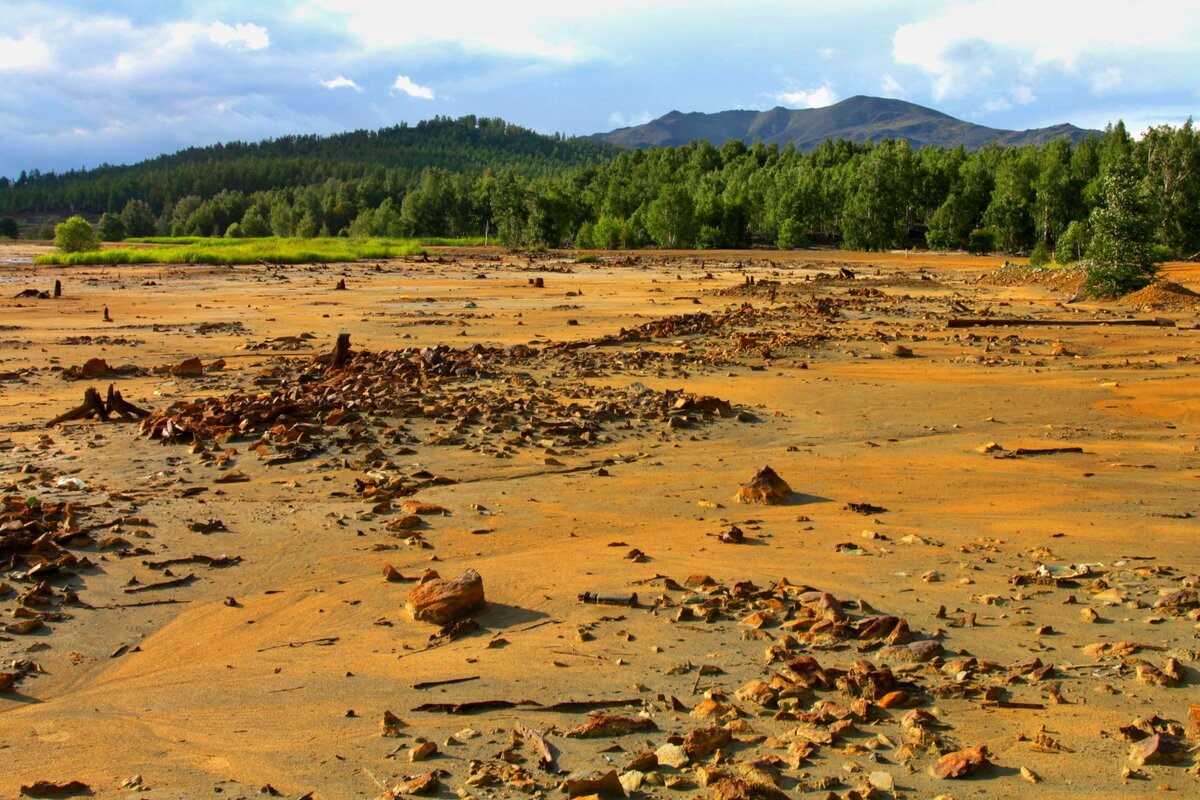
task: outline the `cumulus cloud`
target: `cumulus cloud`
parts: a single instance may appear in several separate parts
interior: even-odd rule
[[[251,23],[238,23],[231,25],[221,22],[214,22],[207,29],[207,34],[213,42],[226,47],[233,47],[246,50],[259,50],[267,48],[270,42],[267,28]]]
[[[1109,93],[1119,88],[1123,82],[1124,76],[1123,71],[1117,67],[1109,67],[1092,74],[1089,81],[1092,92],[1100,95]]]
[[[903,85],[890,74],[884,74],[882,79],[880,88],[883,94],[888,97],[903,97],[905,93]]]
[[[1189,49],[1200,31],[1200,5],[1191,0],[1157,0],[1152,4],[1133,0],[1095,0],[1084,10],[1076,3],[1053,0],[978,0],[974,2],[944,5],[924,19],[901,26],[894,32],[892,56],[897,64],[916,67],[930,78],[935,99],[964,95],[1000,69],[1032,80],[1049,67],[1071,76],[1078,73],[1081,63],[1117,53],[1127,55]]]
[[[632,127],[645,124],[651,121],[653,117],[650,112],[646,111],[636,113],[626,114],[619,112],[613,112],[609,117],[609,124],[614,129],[619,128]]]
[[[341,88],[350,88],[360,93],[364,90],[353,80],[340,75],[336,77],[328,80],[318,80],[319,84],[326,89],[333,90]]]
[[[1032,103],[1037,99],[1031,87],[1023,85],[1019,85],[1012,88],[1010,95],[1012,100],[1015,104],[1022,105],[1027,105]]]
[[[396,78],[392,88],[403,92],[409,96],[415,98],[429,100],[433,100],[435,96],[434,92],[431,88],[417,84],[407,76],[399,74]]]
[[[799,108],[812,108],[829,106],[836,102],[838,98],[836,93],[830,83],[826,82],[822,86],[810,89],[792,89],[779,92],[773,95],[774,99],[782,105]]]
[[[30,35],[19,38],[0,37],[0,72],[16,72],[41,69],[48,67],[51,62],[51,56],[50,49],[40,37]]]

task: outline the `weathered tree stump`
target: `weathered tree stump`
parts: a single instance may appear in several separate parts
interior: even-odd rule
[[[89,387],[85,392],[83,401],[81,405],[55,418],[48,423],[47,428],[63,422],[97,417],[103,421],[108,421],[109,414],[99,393],[94,387]]]
[[[348,361],[350,354],[350,334],[341,332],[338,336],[332,355],[331,363],[334,368],[343,368]]]
[[[60,298],[62,294],[62,287],[61,280],[56,280],[54,285],[53,296],[55,298]]]
[[[150,416],[150,412],[134,405],[125,400],[119,391],[115,390],[115,384],[109,384],[106,406],[110,414],[115,413],[125,420],[130,421]]]

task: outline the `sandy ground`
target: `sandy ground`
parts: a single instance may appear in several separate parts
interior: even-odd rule
[[[744,776],[746,762],[774,763],[785,793],[841,796],[886,772],[900,797],[1190,795],[1200,788],[1193,756],[1123,772],[1136,734],[1117,730],[1139,717],[1161,716],[1159,730],[1181,732],[1198,684],[1195,614],[1153,605],[1199,572],[1200,315],[1165,313],[1177,326],[1053,325],[1148,316],[1112,303],[1076,303],[1039,286],[991,287],[974,282],[1002,260],[917,254],[787,253],[603,254],[598,264],[508,256],[497,250],[445,251],[434,260],[269,268],[35,268],[21,261],[39,248],[0,246],[0,298],[64,281],[61,299],[0,299],[0,479],[4,495],[79,502],[89,526],[125,519],[103,533],[125,541],[71,550],[95,564],[58,577],[42,631],[0,635],[0,669],[26,673],[0,700],[0,797],[36,780],[83,781],[97,797],[375,797],[407,776],[442,769],[440,795],[519,796],[516,785],[467,786],[481,764],[521,761],[537,792],[555,793],[562,778],[625,767],[631,756],[713,722],[689,713],[708,696],[733,702],[743,714],[736,739],[702,769],[662,767],[634,792],[647,797],[707,796],[706,768]],[[503,387],[514,370],[554,392],[635,384],[718,396],[745,413],[673,427],[666,419],[607,424],[591,447],[566,447],[549,437],[500,448],[504,433],[473,429],[441,445],[429,420],[407,420],[412,441],[382,455],[408,476],[423,470],[457,482],[423,488],[417,496],[450,512],[427,520],[419,540],[386,529],[397,513],[373,510],[354,490],[370,470],[362,451],[334,445],[304,461],[268,467],[242,438],[220,465],[140,435],[135,424],[45,423],[78,402],[86,386],[115,384],[129,401],[157,412],[180,400],[264,390],[256,377],[298,369],[347,331],[356,350],[584,343],[671,316],[746,305],[754,312],[708,331],[589,348],[586,363],[546,355],[466,383]],[[903,616],[918,639],[938,640],[946,652],[930,663],[891,663],[917,703],[947,724],[940,747],[904,751],[900,710],[873,707],[797,763],[785,763],[798,721],[733,696],[746,682],[788,672],[763,654],[783,629],[740,624],[737,614],[687,624],[675,612],[690,593],[663,585],[698,575],[771,587],[782,579],[830,593],[856,612]],[[488,598],[476,632],[448,642],[403,611],[410,584],[384,581],[387,564],[407,576],[478,569]],[[609,713],[650,716],[658,730],[598,739],[563,738],[587,716],[522,706],[461,715],[414,711],[419,704],[493,700],[552,702],[610,699],[638,701]],[[198,379],[149,374],[66,381],[62,371],[96,357],[149,371],[193,356],[227,365]],[[874,642],[798,640],[791,658],[809,654],[830,669],[889,662]],[[737,487],[769,463],[795,492],[783,506],[738,505]],[[963,780],[939,780],[928,771],[940,752],[986,744],[993,765]],[[223,570],[194,563],[169,568],[191,584],[129,594],[126,590],[171,577],[146,563],[195,555],[241,557]],[[557,755],[555,772],[539,771],[533,751],[507,752],[517,723],[548,733]],[[0,632],[30,584],[6,555],[0,579]],[[1012,576],[1081,562],[1095,565],[1072,585],[1016,585]],[[1158,686],[1137,677],[1139,662],[1163,668],[1170,657],[1180,664],[1181,686]],[[637,609],[579,603],[582,591],[640,593]],[[1038,318],[1031,326],[948,328],[951,317]],[[1170,278],[1200,291],[1200,269],[1170,264]],[[426,739],[439,745],[434,759],[410,764],[410,748]],[[385,710],[406,722],[398,738],[380,735]],[[1017,448],[1081,447],[1083,452],[1016,456]],[[736,523],[748,542],[726,545],[713,537]],[[830,690],[804,701],[849,703],[854,693]],[[1124,641],[1142,646],[1105,655],[1085,646]],[[189,523],[215,519],[227,529],[201,535]],[[413,684],[454,678],[475,680],[423,690]],[[249,481],[214,484],[230,468]],[[1031,677],[1023,660],[1056,667]],[[79,477],[86,488],[57,487],[60,477]],[[827,280],[844,264],[856,278]],[[860,515],[850,502],[887,509]]]

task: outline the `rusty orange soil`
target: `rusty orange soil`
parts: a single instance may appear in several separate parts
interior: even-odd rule
[[[1177,326],[1055,325],[1054,320],[1117,320],[1148,315],[1113,303],[1075,302],[1039,286],[993,287],[975,281],[1004,260],[914,253],[772,252],[602,253],[597,264],[575,264],[571,253],[529,258],[497,250],[443,250],[431,259],[317,266],[49,268],[22,263],[37,247],[0,246],[0,485],[5,495],[83,503],[93,524],[124,517],[120,546],[76,550],[96,564],[56,585],[78,590],[82,605],[53,606],[41,633],[0,635],[0,672],[20,661],[28,673],[0,701],[0,797],[38,779],[85,782],[97,797],[257,797],[269,785],[287,797],[375,797],[408,775],[443,769],[441,795],[511,796],[513,788],[467,786],[473,761],[496,761],[517,722],[548,732],[564,774],[623,768],[630,756],[706,723],[688,714],[707,691],[718,697],[784,669],[762,655],[775,630],[725,622],[678,624],[660,577],[802,584],[897,617],[946,648],[940,661],[904,667],[922,706],[948,724],[946,749],[986,744],[994,766],[962,781],[935,779],[930,753],[899,753],[901,711],[876,710],[849,735],[780,770],[780,787],[794,797],[819,780],[841,795],[886,771],[903,797],[1098,797],[1197,793],[1194,759],[1122,773],[1132,744],[1117,728],[1149,714],[1184,725],[1198,678],[1196,619],[1153,606],[1200,571],[1200,335],[1197,312],[1165,313]],[[592,341],[671,316],[743,308],[742,323],[589,348],[587,362],[544,359],[521,368],[564,396],[580,385],[714,394],[744,413],[675,427],[666,418],[626,428],[613,423],[586,449],[535,438],[495,455],[505,434],[471,429],[458,444],[432,444],[433,431],[416,425],[408,450],[383,454],[408,475],[424,470],[456,482],[422,489],[418,499],[447,507],[414,541],[385,528],[395,516],[359,499],[354,480],[368,478],[362,452],[334,447],[306,461],[269,467],[241,440],[222,466],[139,435],[135,424],[45,423],[78,402],[86,386],[115,384],[130,402],[159,412],[175,401],[259,390],[263,373],[285,374],[349,333],[357,350]],[[428,650],[434,626],[412,621],[403,609],[410,584],[385,582],[385,565],[404,573],[480,571],[488,600],[477,632]],[[659,729],[610,740],[561,738],[585,718],[524,707],[460,716],[412,711],[422,703],[501,699],[538,702],[639,697]],[[725,769],[774,754],[796,724],[739,703],[754,731],[727,752]],[[796,492],[785,506],[738,506],[737,486],[769,463]],[[186,563],[171,572],[196,575],[191,585],[132,594],[125,589],[164,579],[144,562],[195,555],[242,557],[224,570]],[[683,768],[639,783],[636,796],[707,796],[700,772]],[[1073,588],[1013,584],[1012,576],[1080,562],[1099,566]],[[62,371],[96,357],[145,370],[135,377],[66,381]],[[830,668],[886,658],[851,641],[827,649],[797,647]],[[15,564],[0,574],[0,623],[10,622],[27,586]],[[1172,656],[1183,666],[1183,686],[1147,685],[1135,676],[1140,659],[1160,668]],[[1033,327],[948,328],[951,317],[1040,317]],[[227,365],[196,379],[153,372],[191,356]],[[582,591],[640,593],[640,609],[583,605]],[[1135,653],[1096,658],[1083,648],[1100,642],[1154,645]],[[65,285],[62,299],[9,299],[25,288],[49,289],[57,277]],[[988,695],[1043,709],[990,707],[968,684],[1001,687]],[[434,761],[409,764],[409,747],[423,738],[440,746]],[[1007,666],[1034,657],[1057,668],[1038,680]],[[1200,291],[1196,265],[1172,264],[1167,276]],[[385,709],[406,722],[402,739],[379,735]],[[1016,448],[1082,447],[1082,452],[1014,457]],[[739,525],[751,542],[723,545],[711,534]],[[416,682],[478,676],[478,680],[420,691]],[[537,791],[554,792],[561,777],[536,771]],[[228,529],[201,535],[188,524],[213,518]],[[216,475],[234,467],[249,481],[214,485]],[[846,509],[853,502],[887,509],[867,516]],[[56,486],[63,476],[82,479],[85,489]],[[176,603],[118,608],[141,599]]]

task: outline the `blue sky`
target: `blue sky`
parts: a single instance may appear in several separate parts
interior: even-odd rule
[[[541,131],[586,134],[649,120],[672,110],[709,112],[733,108],[813,107],[861,94],[903,98],[982,124],[1017,129],[1067,122],[1094,128],[1122,118],[1135,133],[1151,125],[1182,122],[1200,106],[1200,2],[1185,0],[1062,2],[1055,0],[1008,0],[877,2],[866,0],[749,0],[716,2],[661,0],[509,0],[502,2],[323,0],[248,3],[0,0],[0,175],[131,162],[196,144],[384,126],[441,115],[496,116]]]

